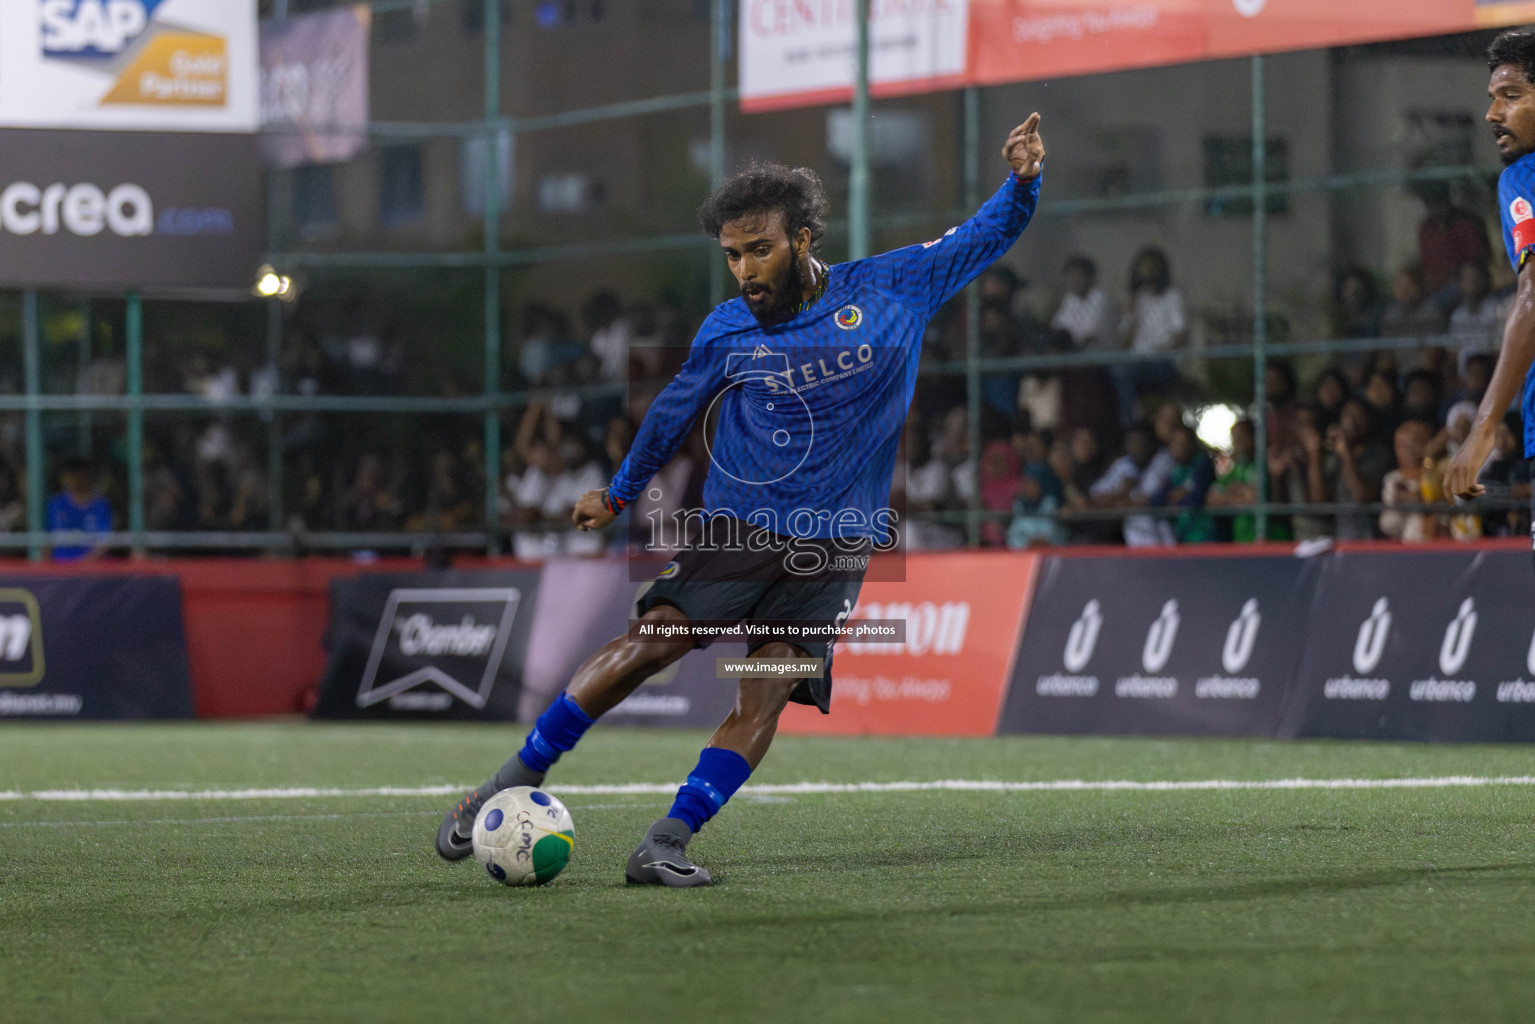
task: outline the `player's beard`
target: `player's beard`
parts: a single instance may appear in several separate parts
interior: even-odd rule
[[[788,268],[779,282],[771,286],[769,302],[762,304],[754,304],[748,300],[746,305],[762,326],[772,326],[790,319],[795,313],[795,308],[802,300],[806,282],[798,259],[791,259]]]

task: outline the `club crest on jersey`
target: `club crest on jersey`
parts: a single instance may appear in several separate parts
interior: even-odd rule
[[[838,328],[849,331],[854,330],[861,326],[864,318],[863,312],[857,305],[848,305],[839,309],[835,315],[835,323]]]
[[[656,578],[661,579],[670,578],[676,575],[679,568],[679,564],[677,560],[672,560],[659,572]]]
[[[1515,223],[1521,223],[1535,218],[1535,209],[1530,202],[1523,197],[1516,197],[1510,205],[1510,213]]]

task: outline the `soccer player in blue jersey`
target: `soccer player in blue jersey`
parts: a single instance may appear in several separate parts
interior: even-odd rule
[[[755,163],[725,182],[699,209],[701,225],[718,242],[741,294],[716,308],[702,326],[679,373],[650,405],[627,456],[606,489],[585,494],[572,515],[581,530],[609,525],[673,456],[701,415],[715,419],[697,539],[666,566],[635,606],[641,627],[670,627],[667,639],[615,638],[582,664],[567,688],[539,718],[521,750],[448,812],[437,834],[437,851],[451,861],[470,854],[473,820],[486,799],[506,787],[541,785],[549,768],[591,725],[652,675],[708,640],[681,633],[706,622],[796,623],[814,627],[842,624],[854,608],[870,552],[891,546],[896,515],[886,507],[897,447],[914,389],[923,331],[936,310],[1013,246],[1035,212],[1044,152],[1037,112],[1010,133],[1002,150],[1012,172],[975,216],[934,241],[830,267],[817,257],[828,205],[821,184],[812,171]],[[761,675],[741,677],[734,709],[710,739],[667,814],[652,826],[626,865],[628,882],[679,887],[709,885],[711,874],[686,856],[687,843],[747,779],[769,750],[781,711],[791,701],[830,709],[832,639],[785,638],[749,641],[748,657],[762,660]]]
[[[1529,266],[1535,259],[1535,31],[1509,31],[1497,36],[1488,50],[1491,104],[1485,116],[1491,126],[1505,169],[1500,176],[1498,195],[1506,251],[1517,279],[1517,293],[1505,327],[1504,338],[1490,383],[1481,402],[1470,435],[1450,463],[1445,480],[1446,491],[1465,501],[1484,495],[1485,489],[1477,480],[1494,447],[1497,428],[1522,388],[1525,457],[1535,459],[1535,359],[1535,273]]]

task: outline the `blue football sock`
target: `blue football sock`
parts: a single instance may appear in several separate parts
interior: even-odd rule
[[[541,714],[518,756],[524,765],[534,773],[544,773],[562,754],[571,750],[594,722],[567,693],[562,692],[550,707]]]
[[[749,777],[752,770],[745,758],[731,750],[710,747],[703,749],[697,766],[679,790],[668,817],[683,820],[694,833],[707,821],[714,816]]]

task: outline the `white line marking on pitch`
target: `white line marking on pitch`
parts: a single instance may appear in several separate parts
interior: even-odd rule
[[[817,782],[748,785],[741,788],[744,794],[793,795],[938,791],[1013,792],[1084,791],[1321,790],[1453,788],[1504,786],[1535,786],[1535,776],[1444,776],[1438,777],[1368,779],[1364,778],[1314,779],[1143,781],[1119,780],[1053,780],[1031,781],[957,780],[837,783]],[[0,791],[0,800],[81,801],[259,800],[441,796],[462,794],[469,786],[438,785],[417,787],[328,788],[304,787],[182,790],[70,789],[66,790]],[[600,785],[567,785],[546,787],[552,792],[569,795],[670,795],[676,791],[677,783],[627,783]]]

